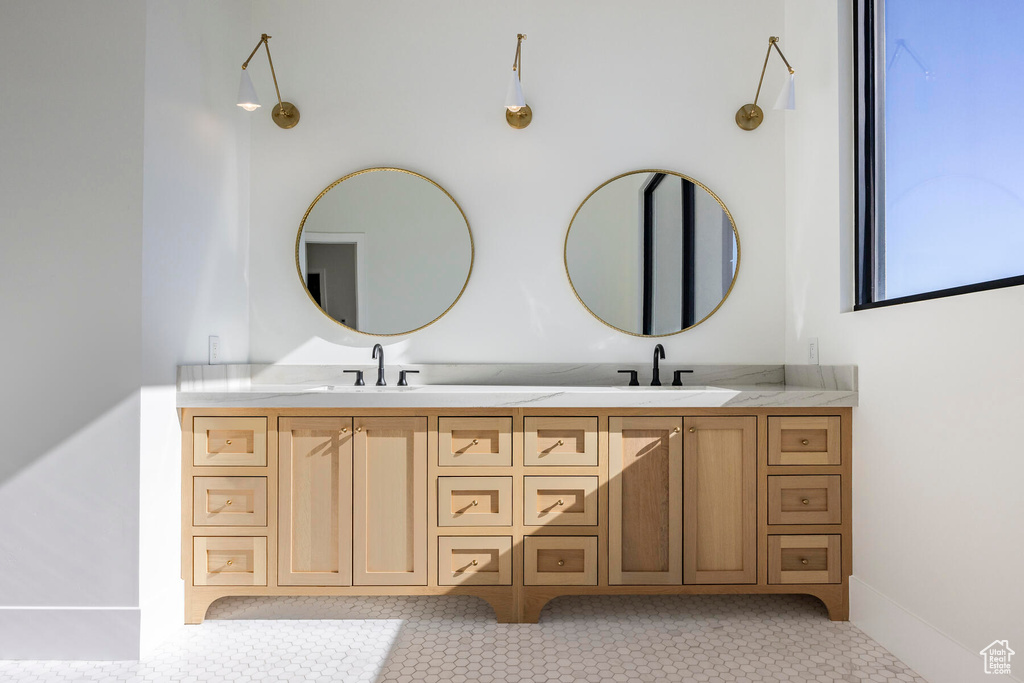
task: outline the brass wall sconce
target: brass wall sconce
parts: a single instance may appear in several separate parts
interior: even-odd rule
[[[762,110],[757,104],[767,65],[773,46],[789,70],[789,75],[775,104],[774,109],[795,110],[795,71],[778,46],[779,37],[769,37],[769,44],[753,104],[745,104],[736,112],[735,121],[741,129],[749,131],[756,129],[762,122],[764,117]]]
[[[300,116],[299,110],[294,104],[282,100],[269,48],[269,42],[270,36],[264,33],[256,46],[242,65],[242,72],[237,105],[248,111],[254,111],[261,106],[250,78],[247,71],[247,67],[255,54],[261,46],[265,47],[279,103],[272,108],[272,120],[280,127],[286,129],[292,128],[298,123]]]
[[[506,96],[506,111],[505,115],[507,123],[512,127],[518,129],[526,128],[532,122],[532,111],[525,101],[521,84],[521,43],[528,37],[524,34],[517,34],[517,45],[512,70],[512,75]]]

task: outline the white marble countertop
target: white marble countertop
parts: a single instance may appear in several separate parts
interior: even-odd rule
[[[483,408],[554,407],[573,408],[798,407],[857,406],[856,370],[855,366],[690,366],[694,373],[685,375],[686,387],[671,387],[672,367],[662,367],[663,387],[624,387],[625,376],[615,374],[622,365],[525,365],[431,366],[402,365],[388,368],[391,383],[399,369],[418,369],[423,374],[409,376],[415,386],[374,386],[376,366],[356,366],[366,372],[367,387],[351,386],[353,376],[334,366],[280,366],[258,365],[180,366],[179,371],[177,405],[182,408],[232,407],[313,408]],[[519,385],[515,380],[534,380]]]

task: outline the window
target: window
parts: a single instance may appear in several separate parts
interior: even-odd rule
[[[1019,0],[941,0],[855,0],[857,79],[856,86],[857,226],[857,309],[867,308],[1014,285],[1024,284],[1024,91],[1019,78],[1024,71],[1024,3]]]

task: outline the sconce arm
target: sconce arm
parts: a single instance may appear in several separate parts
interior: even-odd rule
[[[253,57],[261,45],[265,47],[275,87],[276,92],[281,110],[284,110],[283,100],[280,93],[275,71],[269,47],[269,42],[270,36],[264,33],[257,44],[243,64],[241,69],[245,70]]]
[[[520,80],[522,76],[521,67],[521,42],[528,37],[524,34],[517,34],[517,45],[513,65],[513,70],[518,71]]]
[[[778,45],[779,38],[774,36],[769,38],[769,45],[767,49],[756,93],[753,104],[756,106],[759,98],[760,90],[761,90],[766,69],[771,53],[773,46],[785,64],[791,74],[795,72]]]

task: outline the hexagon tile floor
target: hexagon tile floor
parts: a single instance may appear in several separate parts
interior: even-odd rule
[[[538,624],[497,624],[489,607],[481,600],[463,596],[419,598],[229,598],[214,604],[204,625],[181,628],[176,637],[141,662],[0,662],[0,680],[16,683],[61,681],[304,682],[370,682],[429,683],[502,681],[623,682],[699,681],[709,683],[769,681],[806,682],[850,682],[925,681],[850,623],[828,621],[823,605],[808,596],[726,596],[562,597],[547,605]]]

